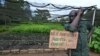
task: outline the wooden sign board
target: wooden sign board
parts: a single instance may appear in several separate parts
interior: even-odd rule
[[[51,30],[50,35],[49,44],[49,48],[54,48],[67,49],[76,49],[77,45],[78,36],[78,32],[73,32],[65,31]]]

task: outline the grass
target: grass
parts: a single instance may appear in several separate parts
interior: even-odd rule
[[[3,25],[0,29],[0,32],[4,32],[7,31],[5,32],[16,33],[49,33],[51,29],[64,30],[63,26],[59,23],[30,23],[24,24],[20,23],[22,24],[17,24],[12,26],[11,24],[8,28],[5,28]]]

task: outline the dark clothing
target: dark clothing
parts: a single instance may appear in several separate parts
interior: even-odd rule
[[[89,56],[89,52],[88,43],[88,32],[90,31],[87,31],[91,29],[91,23],[87,21],[80,21],[77,29],[73,29],[70,27],[70,23],[67,23],[63,26],[65,26],[65,30],[73,32],[77,31],[78,33],[79,31],[78,43],[77,44],[77,48],[76,49],[72,49],[71,54],[71,56]]]

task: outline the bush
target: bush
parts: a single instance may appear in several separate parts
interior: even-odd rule
[[[7,29],[5,26],[1,26],[0,24],[0,32],[4,32],[8,30]]]
[[[89,46],[91,46],[89,47],[95,51],[95,52],[99,52],[100,54],[100,26],[96,27],[95,26],[95,31],[93,33],[92,41]]]

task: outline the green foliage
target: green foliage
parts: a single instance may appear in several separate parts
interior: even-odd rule
[[[3,32],[7,30],[4,28],[0,28],[0,32]]]
[[[95,30],[93,34],[92,41],[89,46],[90,46],[91,49],[94,49],[95,52],[99,52],[100,54],[100,26],[96,27],[95,26]]]
[[[38,9],[33,12],[37,14],[33,17],[33,21],[42,22],[40,21],[47,22],[47,18],[50,17],[50,14],[48,10],[40,10]]]
[[[0,26],[0,32],[4,32],[8,30],[9,28],[9,26],[1,25]]]
[[[0,19],[0,24],[9,23],[14,22],[27,21],[32,19],[32,17],[29,4],[26,2],[23,1],[25,0],[6,0],[5,5],[5,6],[0,8],[0,16],[1,14]]]
[[[1,27],[0,32],[5,32],[6,29],[7,32],[14,33],[49,33],[51,29],[64,30],[63,26],[59,23],[22,23],[20,24],[14,24],[13,26],[13,24],[8,27],[10,28],[6,28],[3,26]]]
[[[56,29],[60,30],[64,28],[59,24],[46,23],[42,24],[44,23],[40,24],[21,24],[17,26],[13,27],[15,28],[10,29],[11,32],[24,33],[28,32],[29,33],[49,33],[51,29]],[[55,27],[55,25],[56,25],[56,26]]]

